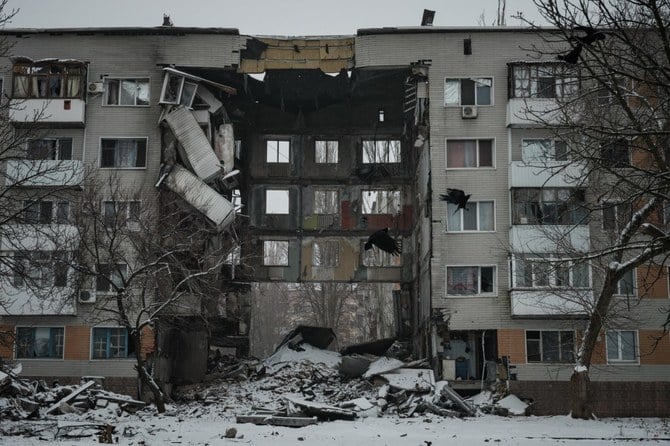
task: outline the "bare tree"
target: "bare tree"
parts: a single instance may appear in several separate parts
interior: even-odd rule
[[[104,181],[88,180],[72,215],[72,225],[76,230],[76,246],[61,259],[73,273],[78,293],[96,293],[95,303],[89,308],[88,317],[92,322],[111,321],[120,327],[119,336],[128,336],[128,352],[120,344],[111,349],[113,355],[129,355],[131,348],[136,359],[136,367],[141,383],[152,392],[159,411],[165,411],[165,397],[147,362],[143,347],[152,342],[153,328],[164,318],[175,315],[202,315],[203,321],[208,316],[202,312],[208,302],[222,297],[220,271],[232,246],[229,235],[224,242],[222,235],[198,213],[181,207],[181,202],[170,192],[159,190],[149,196],[139,196],[132,187],[123,186],[119,178],[112,174]],[[93,358],[97,355],[95,333]]]
[[[521,93],[548,88],[549,96],[533,96],[529,93],[525,97],[555,97],[556,108],[537,110],[529,101],[525,113],[538,124],[554,130],[556,141],[561,141],[563,167],[551,166],[552,173],[570,178],[575,191],[582,191],[572,199],[563,199],[554,216],[535,211],[536,218],[549,221],[578,207],[582,217],[590,222],[590,240],[586,249],[572,249],[568,240],[572,231],[567,229],[553,239],[576,263],[585,262],[594,268],[594,300],[582,300],[589,317],[575,356],[576,362],[572,377],[572,417],[589,419],[592,415],[589,373],[598,339],[603,329],[613,326],[617,315],[614,297],[623,278],[642,265],[662,266],[667,264],[670,242],[665,224],[668,195],[670,191],[669,174],[670,40],[667,27],[670,19],[670,5],[655,0],[629,1],[618,0],[610,1],[534,1],[543,18],[556,28],[555,32],[542,31],[543,44],[529,49],[538,55],[553,58],[551,86],[524,80],[522,75],[515,76],[513,88]],[[551,156],[557,157],[556,147],[550,147]],[[569,228],[575,221],[566,221],[563,228]]]

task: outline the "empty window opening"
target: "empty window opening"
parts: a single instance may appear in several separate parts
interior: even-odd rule
[[[265,203],[266,209],[266,214],[289,214],[289,190],[281,190],[267,189],[266,192],[266,199]]]

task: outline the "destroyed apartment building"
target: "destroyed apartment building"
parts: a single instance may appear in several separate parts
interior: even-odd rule
[[[205,375],[208,347],[224,348],[241,356],[248,354],[252,285],[267,283],[321,283],[384,284],[395,319],[395,338],[409,346],[414,359],[427,358],[436,375],[463,393],[480,390],[483,381],[503,380],[517,395],[566,401],[575,342],[584,325],[584,309],[538,304],[552,298],[543,283],[515,273],[534,252],[551,249],[536,241],[542,224],[524,210],[561,201],[573,185],[563,176],[538,171],[524,162],[528,151],[552,141],[552,133],[523,114],[526,104],[548,111],[558,91],[538,93],[536,85],[560,85],[562,73],[554,60],[529,60],[523,47],[542,38],[524,28],[365,28],[350,36],[263,37],[241,35],[237,29],[161,26],[138,28],[6,29],[0,35],[11,43],[12,56],[3,58],[3,92],[13,106],[8,117],[15,131],[35,127],[20,156],[6,163],[5,187],[18,195],[46,191],[37,205],[38,223],[68,227],[66,215],[86,191],[85,175],[103,181],[113,175],[140,197],[123,209],[156,205],[166,193],[173,194],[182,210],[205,219],[215,232],[208,244],[231,248],[216,283],[220,293],[213,302],[189,301],[189,306],[167,306],[140,351],[134,351],[127,332],[113,321],[91,319],[96,307],[109,298],[103,287],[77,288],[41,263],[40,276],[62,295],[57,304],[40,297],[9,274],[3,278],[0,327],[10,340],[0,346],[2,359],[21,362],[24,376],[77,383],[82,376],[104,376],[104,387],[138,396],[134,355],[152,357],[156,375],[165,383],[197,382]],[[640,267],[626,290],[648,297],[632,310],[643,321],[602,337],[592,381],[629,383],[641,393],[668,384],[667,335],[660,349],[651,350],[651,339],[661,331],[659,308],[668,302],[667,267],[655,266],[665,280],[645,288],[648,267]],[[400,255],[365,246],[369,236],[384,227],[400,247]],[[69,174],[32,176],[30,181],[12,182],[17,176],[36,173],[29,169],[58,162]],[[467,209],[459,209],[439,198],[450,187],[471,194]],[[572,271],[567,277],[588,287],[598,280],[593,271]],[[596,225],[576,226],[574,243],[587,242]],[[3,231],[2,254],[17,255],[17,243],[9,243]],[[40,160],[34,142],[51,148]],[[33,243],[32,249],[41,252],[58,249]]]

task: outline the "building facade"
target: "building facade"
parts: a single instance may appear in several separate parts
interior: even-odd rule
[[[503,380],[514,392],[541,401],[561,400],[563,405],[537,404],[543,413],[565,412],[574,348],[585,325],[584,303],[592,301],[599,274],[588,264],[568,264],[560,274],[543,272],[538,258],[565,257],[551,237],[570,226],[570,249],[588,245],[603,229],[603,218],[581,219],[578,203],[589,198],[573,180],[580,175],[578,165],[557,171],[536,165],[537,153],[551,154],[554,166],[565,166],[560,142],[527,111],[550,120],[552,104],[575,88],[575,74],[548,56],[539,59],[526,48],[543,42],[537,31],[517,28],[421,28],[360,29],[356,35],[272,38],[244,36],[231,29],[200,29],[169,27],[120,29],[4,30],[1,35],[13,42],[13,58],[4,58],[4,94],[26,106],[9,118],[17,129],[35,108],[46,107],[44,140],[63,148],[75,170],[89,165],[101,177],[113,171],[149,201],[156,200],[157,187],[170,189],[224,232],[234,223],[239,230],[239,252],[223,282],[381,282],[393,288],[397,335],[411,344],[415,357],[429,357],[436,372],[463,391],[480,390],[483,381]],[[619,301],[628,311],[617,329],[603,333],[590,375],[603,386],[619,383],[628,395],[667,391],[670,362],[670,339],[661,331],[669,296],[666,266],[642,267],[620,284]],[[96,355],[96,339],[112,344],[116,326],[90,324],[86,300],[79,295],[68,305],[52,308],[29,306],[9,307],[0,323],[16,340],[2,355],[22,361],[26,376],[74,377],[86,374],[125,378],[134,376],[131,359]],[[73,91],[45,93],[38,77],[23,78],[19,66],[48,67],[79,73],[76,81],[60,79]],[[236,318],[221,318],[228,341],[244,336],[244,292],[235,289],[221,298],[235,303]],[[371,232],[384,228],[403,246],[400,257],[362,248]],[[471,194],[467,209],[460,210],[439,198],[450,187]],[[29,357],[19,348],[21,338],[51,346]],[[59,179],[76,195],[78,174]],[[563,221],[552,209],[576,205]],[[59,201],[54,200],[52,215],[56,224]],[[668,413],[668,406],[660,404],[655,413]],[[555,288],[570,288],[570,292],[553,293]],[[163,165],[175,166],[165,175]]]

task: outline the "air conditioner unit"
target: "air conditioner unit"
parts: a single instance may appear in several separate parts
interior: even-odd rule
[[[467,119],[472,119],[477,117],[478,111],[476,106],[472,105],[467,105],[469,106],[463,106],[462,109],[462,118]]]
[[[99,93],[103,92],[104,88],[104,84],[101,82],[92,82],[88,84],[87,91],[90,93]]]
[[[95,303],[96,299],[96,296],[95,291],[91,290],[80,290],[79,293],[78,300],[80,303],[84,303],[89,304]]]

